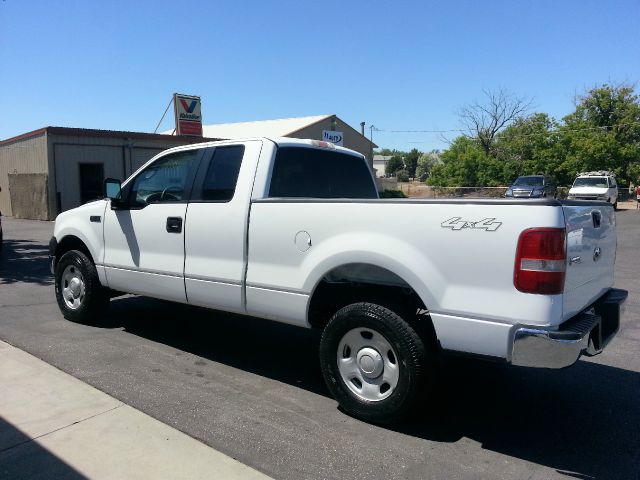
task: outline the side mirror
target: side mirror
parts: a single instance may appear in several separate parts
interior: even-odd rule
[[[110,199],[112,208],[121,208],[125,205],[121,198],[121,184],[120,180],[115,179],[111,178],[107,178],[104,182],[103,189],[104,197]]]

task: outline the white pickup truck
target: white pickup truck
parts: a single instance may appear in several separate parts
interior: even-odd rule
[[[257,138],[177,147],[157,155],[124,182],[105,180],[105,198],[59,214],[50,246],[57,301],[64,316],[72,321],[93,322],[102,314],[111,296],[125,292],[260,317],[323,331],[320,343],[321,368],[329,390],[347,412],[373,422],[393,422],[407,413],[428,387],[439,352],[456,352],[532,367],[560,368],[570,366],[583,354],[598,354],[617,332],[627,292],[613,288],[616,250],[615,214],[612,206],[603,202],[575,202],[550,199],[440,200],[379,199],[374,179],[363,155],[328,143],[309,140]]]

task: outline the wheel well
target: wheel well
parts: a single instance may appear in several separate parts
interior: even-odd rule
[[[308,320],[311,326],[317,328],[323,328],[337,311],[350,304],[358,302],[371,302],[393,310],[412,326],[425,342],[437,342],[435,331],[426,306],[414,289],[400,277],[388,270],[374,265],[355,263],[337,267],[326,274],[317,285],[311,297],[308,312]]]
[[[63,238],[57,246],[55,253],[56,264],[62,255],[71,250],[78,250],[82,252],[89,257],[90,260],[95,264],[94,260],[88,248],[84,242],[77,237],[72,235],[68,235]]]

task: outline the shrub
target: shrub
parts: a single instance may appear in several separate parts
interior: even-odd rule
[[[382,192],[380,192],[380,198],[407,198],[407,196],[403,191],[399,190],[394,190],[386,189]]]
[[[396,177],[399,182],[408,182],[409,180],[409,174],[407,170],[405,169],[401,169],[403,170],[398,170],[396,173]]]

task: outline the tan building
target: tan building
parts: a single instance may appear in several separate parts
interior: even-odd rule
[[[199,137],[173,136],[135,132],[111,131],[56,127],[44,127],[0,142],[0,210],[3,215],[32,219],[51,220],[59,213],[101,196],[103,179],[109,177],[124,179],[157,153],[175,146],[204,141]]]

